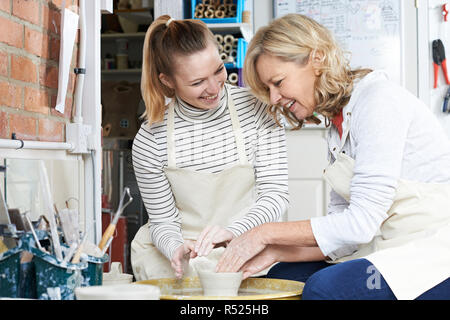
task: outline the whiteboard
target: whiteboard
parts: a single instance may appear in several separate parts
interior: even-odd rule
[[[344,50],[350,53],[350,64],[352,68],[365,67],[385,70],[392,80],[403,86],[402,32],[401,17],[402,13],[401,0],[274,0],[274,17],[277,18],[289,13],[299,13],[309,16],[331,30],[335,38]]]

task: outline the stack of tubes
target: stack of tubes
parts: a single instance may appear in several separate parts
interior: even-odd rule
[[[219,34],[215,34],[215,37],[220,55],[222,60],[225,64],[228,63],[235,63],[237,57],[237,53],[238,39],[233,36],[234,35],[229,34],[223,35]],[[237,85],[238,83],[238,73],[230,73],[228,77],[228,81],[230,84]]]
[[[237,7],[233,0],[203,0],[202,3],[197,4],[195,8],[195,12],[194,17],[199,19],[204,18],[221,18],[236,17],[236,11]]]

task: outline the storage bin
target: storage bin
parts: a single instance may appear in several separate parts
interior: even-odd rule
[[[242,21],[242,14],[244,6],[244,0],[233,0],[233,4],[237,5],[236,6],[236,16],[234,17],[216,18],[195,18],[196,5],[201,4],[204,2],[201,0],[191,0],[191,18],[201,20],[206,23],[241,23]],[[220,0],[220,3],[223,4],[223,0]]]
[[[58,299],[65,300],[75,300],[74,288],[78,286],[81,286],[86,283],[83,274],[83,270],[87,269],[89,263],[83,262],[77,264],[60,262],[52,255],[43,252],[35,248],[31,248],[31,252],[34,256],[33,261],[35,265],[36,287],[37,298],[44,300]]]
[[[243,67],[245,57],[247,49],[248,43],[242,38],[238,38],[237,55],[236,59],[234,63],[225,63],[225,66],[227,69],[234,68],[242,69]]]
[[[22,250],[19,246],[14,248],[0,254],[0,297],[6,297],[15,298],[20,297],[20,259]]]
[[[89,286],[99,285],[103,285],[103,264],[109,261],[109,257],[106,253],[103,257],[96,257],[88,255],[87,261],[89,266],[81,272],[84,278],[85,284]]]

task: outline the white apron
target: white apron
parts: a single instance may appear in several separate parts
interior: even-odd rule
[[[355,253],[337,260],[334,262],[341,262],[364,257],[372,263],[381,273],[398,300],[413,299],[450,277],[450,184],[426,183],[413,182],[400,179],[398,185],[393,203],[388,212],[388,217],[381,225],[379,234],[369,243],[360,245]],[[334,163],[329,166],[324,172],[324,178],[337,193],[349,202],[350,199],[350,185],[353,175],[354,159],[341,152]],[[346,129],[341,140],[341,151],[348,136],[349,128]],[[368,273],[368,277],[372,274]]]
[[[208,225],[228,226],[234,221],[245,216],[255,200],[255,182],[254,169],[247,159],[245,152],[245,144],[234,103],[228,89],[227,90],[227,102],[239,157],[239,163],[218,173],[205,173],[176,167],[175,159],[174,132],[174,106],[172,102],[169,106],[167,125],[168,166],[164,171],[169,181],[182,222],[182,234],[184,239],[195,240],[204,228]],[[150,238],[149,222],[139,229],[131,244],[131,262],[136,280],[142,280],[160,278],[171,278],[175,277],[170,261],[153,245]],[[207,258],[217,262],[225,248],[215,248]],[[188,270],[185,270],[184,276],[192,276],[196,274],[190,262]]]

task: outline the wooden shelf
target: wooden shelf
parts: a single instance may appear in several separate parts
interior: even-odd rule
[[[144,9],[139,9],[115,10],[114,12],[117,16],[122,17],[131,21],[138,24],[151,24],[153,20],[153,18],[149,12],[150,8],[142,8]]]
[[[126,39],[135,38],[144,38],[146,33],[144,32],[138,32],[136,33],[105,33],[101,35],[101,39],[104,40],[112,40],[120,38],[128,38]]]
[[[140,74],[142,71],[142,69],[138,68],[140,69],[110,69],[106,70],[104,69],[102,70],[102,74],[108,75],[108,74],[112,75],[119,74]]]
[[[218,32],[237,33],[241,33],[244,39],[248,42],[250,42],[251,38],[252,38],[253,34],[252,26],[250,24],[246,23],[209,23],[211,24],[207,24],[208,28],[213,32]]]

